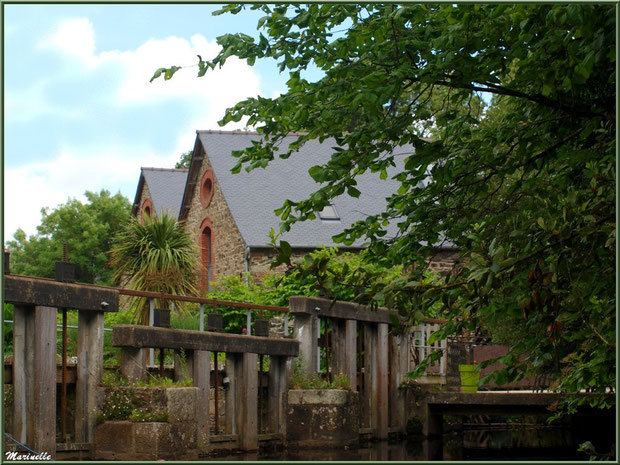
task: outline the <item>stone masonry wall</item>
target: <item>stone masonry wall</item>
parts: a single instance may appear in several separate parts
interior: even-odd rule
[[[264,275],[276,271],[285,272],[285,265],[281,265],[274,270],[270,269],[270,265],[269,260],[275,257],[275,253],[270,249],[262,249],[258,250],[252,250],[250,254],[250,270],[252,275],[259,278]],[[451,250],[437,250],[432,256],[430,261],[429,268],[433,271],[441,273],[449,273],[459,264],[457,251]],[[293,259],[301,258],[312,251],[310,248],[306,250],[295,250],[292,255]]]
[[[152,199],[148,185],[146,182],[144,182],[140,198],[139,197],[138,207],[138,211],[136,215],[136,218],[141,219],[142,217],[143,212],[142,212],[141,208],[145,200],[149,199],[152,203]]]
[[[436,250],[432,255],[430,261],[429,268],[433,271],[441,273],[448,273],[452,271],[459,263],[458,258],[458,252],[455,250]]]
[[[275,270],[270,268],[270,260],[274,258],[276,254],[272,249],[255,249],[250,251],[250,261],[249,266],[251,274],[255,277],[259,278],[267,274],[275,272],[284,272],[286,269],[286,265],[280,265]],[[307,250],[297,250],[293,252],[292,259],[302,258],[313,250],[309,249]]]
[[[205,172],[212,167],[206,155],[200,167],[190,204],[190,208],[186,219],[188,231],[193,235],[197,243],[199,243],[200,227],[205,218],[209,218],[212,222],[214,238],[214,250],[215,254],[213,275],[216,281],[218,276],[227,276],[244,272],[245,260],[245,244],[235,222],[217,181],[217,174],[214,172],[214,192],[212,200],[206,209],[200,202],[200,182]]]

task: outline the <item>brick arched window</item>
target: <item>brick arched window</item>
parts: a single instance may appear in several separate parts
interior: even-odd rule
[[[210,204],[214,194],[214,189],[215,187],[213,171],[209,168],[203,175],[200,184],[200,201],[203,207],[207,208]]]
[[[145,216],[149,216],[149,217],[153,215],[154,211],[153,205],[151,199],[145,199],[142,204],[141,209],[141,219]]]
[[[209,218],[205,218],[200,227],[199,241],[201,266],[199,283],[200,289],[204,292],[210,292],[210,284],[214,279],[215,253],[214,249],[215,239],[213,224]]]

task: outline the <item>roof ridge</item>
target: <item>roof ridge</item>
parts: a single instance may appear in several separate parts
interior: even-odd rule
[[[142,171],[146,170],[155,171],[168,171],[175,172],[177,171],[182,172],[186,172],[189,170],[186,168],[167,168],[149,167],[141,167]]]
[[[196,134],[215,134],[238,135],[258,135],[262,136],[265,135],[256,131],[226,130],[196,130]],[[290,132],[285,135],[291,135],[295,136],[308,135],[308,132]]]

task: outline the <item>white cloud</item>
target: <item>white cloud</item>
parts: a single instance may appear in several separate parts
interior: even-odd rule
[[[215,41],[208,41],[203,35],[197,34],[188,39],[172,36],[161,39],[150,39],[134,50],[121,51],[111,50],[96,53],[95,34],[93,25],[88,18],[75,18],[62,21],[52,33],[39,42],[39,49],[50,50],[72,59],[76,59],[82,66],[82,71],[86,70],[96,74],[105,69],[113,69],[119,74],[121,82],[111,101],[119,106],[151,104],[166,101],[183,99],[194,106],[207,106],[219,109],[220,116],[225,108],[248,96],[256,96],[259,92],[259,80],[254,70],[243,61],[233,57],[220,69],[210,71],[202,78],[197,78],[197,55],[207,58],[215,56],[219,47]],[[150,80],[157,68],[174,66],[184,67],[170,80],[166,81],[161,77],[151,83]]]
[[[95,54],[95,41],[93,23],[87,18],[72,18],[61,21],[53,32],[39,41],[38,48],[42,50],[50,50],[55,51],[64,55],[78,59],[88,66],[95,66],[97,61]]]
[[[4,226],[5,240],[10,239],[18,228],[22,228],[28,235],[36,233],[36,227],[40,222],[40,212],[43,207],[53,208],[65,202],[70,197],[85,201],[84,192],[88,190],[97,192],[105,188],[114,194],[119,191],[133,202],[141,166],[155,166],[172,167],[179,157],[177,154],[167,154],[158,152],[148,147],[112,144],[101,148],[93,147],[65,148],[61,149],[58,156],[45,162],[30,163],[16,168],[6,168],[5,173],[5,189],[4,204],[5,222]]]
[[[260,81],[254,70],[241,60],[230,58],[223,68],[210,71],[202,78],[196,78],[197,67],[193,67],[199,54],[206,58],[214,56],[217,51],[217,44],[200,35],[194,35],[189,39],[174,37],[148,40],[133,50],[108,50],[98,51],[94,24],[87,18],[74,18],[61,21],[52,32],[38,43],[39,50],[56,53],[70,60],[61,70],[42,78],[19,91],[8,89],[5,94],[6,121],[30,121],[36,116],[93,118],[102,113],[98,105],[112,107],[120,114],[130,107],[133,115],[138,111],[152,111],[153,104],[175,103],[174,107],[184,123],[164,129],[175,148],[167,154],[154,149],[152,141],[114,138],[103,146],[80,146],[72,141],[71,125],[67,125],[67,132],[59,135],[63,149],[47,154],[47,161],[22,164],[18,154],[5,153],[5,167],[4,230],[6,239],[10,239],[19,226],[29,234],[35,234],[42,207],[55,207],[71,197],[82,199],[85,190],[97,191],[104,188],[114,193],[119,190],[132,201],[134,196],[141,166],[173,167],[181,153],[193,148],[197,129],[215,129],[225,110],[243,98],[260,94]],[[60,98],[45,98],[59,85],[77,81],[91,83],[88,95],[71,101],[82,102],[78,108]],[[161,79],[148,83],[156,68],[172,65],[191,66],[178,72],[171,81]],[[119,78],[111,85],[99,86],[101,76],[111,73]],[[231,129],[243,127],[242,121],[225,127]],[[107,127],[105,121],[97,121],[101,128]]]

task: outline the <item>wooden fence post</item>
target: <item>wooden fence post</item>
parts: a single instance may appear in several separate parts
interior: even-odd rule
[[[332,349],[331,354],[333,379],[341,373],[345,375],[346,355],[346,338],[345,321],[347,320],[333,318],[332,321],[332,334],[330,338]]]
[[[94,438],[95,418],[97,406],[97,390],[102,378],[103,368],[104,326],[104,312],[78,311],[78,343],[77,350],[78,356],[76,388],[75,433],[75,442],[92,442]]]
[[[121,354],[120,367],[122,376],[126,377],[130,382],[143,381],[147,380],[146,353],[146,349],[142,348],[126,347],[121,347]]]
[[[228,379],[228,388],[225,392],[225,412],[226,434],[238,434],[238,427],[237,423],[238,417],[236,411],[238,402],[241,402],[237,392],[239,379],[241,375],[241,365],[240,354],[234,353],[226,353],[225,368],[226,376]]]
[[[197,407],[196,417],[197,421],[197,440],[198,450],[202,452],[207,452],[209,445],[210,426],[209,422],[210,416],[209,396],[210,390],[210,363],[211,353],[208,351],[195,350],[192,359],[193,365],[192,369],[193,373],[194,386],[199,388],[196,405]]]
[[[294,331],[294,337],[300,343],[299,354],[302,364],[303,369],[308,373],[317,373],[317,368],[318,328],[316,315],[301,313],[295,314]]]
[[[13,412],[13,434],[18,441],[31,445],[33,441],[33,419],[31,415],[31,410],[34,403],[34,364],[34,350],[34,337],[35,333],[34,322],[34,306],[14,305],[14,314],[13,344],[14,350],[13,373],[13,389],[14,395]]]
[[[287,367],[287,357],[275,356],[270,356],[268,395],[268,404],[267,409],[269,417],[268,422],[270,433],[282,433],[285,438],[286,432],[286,393],[288,390]]]
[[[239,443],[240,448],[246,451],[253,451],[258,449],[258,434],[257,430],[258,426],[257,408],[258,390],[258,373],[257,366],[258,356],[254,353],[242,353],[241,379],[237,380],[237,387],[240,397],[240,402],[237,407]]]
[[[345,330],[344,353],[345,358],[344,363],[344,374],[348,377],[350,386],[353,391],[357,389],[357,320],[345,320]]]
[[[32,412],[34,419],[34,432],[32,446],[38,453],[47,453],[55,459],[56,447],[56,356],[57,348],[56,344],[57,330],[57,309],[52,307],[36,306],[34,317],[34,361],[33,365],[34,381],[34,403]]]
[[[376,430],[375,434],[378,439],[388,439],[388,414],[389,410],[388,397],[388,324],[380,322],[377,326],[377,340],[376,363],[374,371],[374,379],[375,395],[372,397],[376,399]]]
[[[361,420],[365,427],[376,429],[376,413],[375,404],[376,398],[373,402],[373,394],[375,390],[375,375],[374,371],[376,367],[377,363],[376,353],[377,349],[377,331],[376,324],[370,323],[364,323],[364,339],[363,343],[364,359],[363,388],[363,396],[361,400],[362,412],[363,412]]]

